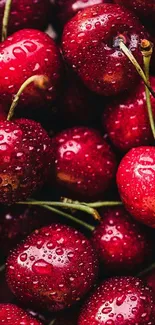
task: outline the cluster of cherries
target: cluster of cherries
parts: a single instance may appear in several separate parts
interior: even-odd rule
[[[155,53],[152,49],[155,42],[155,0],[142,1],[138,0],[38,0],[2,0],[0,4],[0,28],[1,32],[0,55],[0,244],[1,251],[0,258],[0,325],[155,325],[155,251],[154,247],[155,209],[155,76]],[[51,23],[56,31],[51,33]]]

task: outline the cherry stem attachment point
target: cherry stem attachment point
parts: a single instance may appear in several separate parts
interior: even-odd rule
[[[145,39],[141,41],[141,52],[143,57],[144,69],[145,75],[148,83],[150,84],[149,76],[150,64],[151,59],[153,51],[153,44],[149,41]],[[148,114],[150,125],[154,139],[155,139],[155,126],[153,114],[152,109],[151,99],[150,92],[146,85],[145,86],[146,99]]]
[[[46,89],[47,87],[48,81],[48,77],[43,75],[35,75],[33,76],[32,76],[25,81],[20,88],[14,98],[10,108],[9,111],[7,118],[7,121],[10,121],[12,118],[14,114],[14,111],[17,105],[21,95],[26,88],[28,86],[32,83],[34,83],[36,87],[40,88],[41,89]]]
[[[153,96],[155,99],[155,92],[150,85],[150,83],[149,83],[145,74],[141,67],[131,52],[124,43],[122,38],[120,36],[120,42],[119,44],[120,48],[122,51],[128,58],[134,66],[137,71],[144,82],[146,86],[149,90],[150,92]]]
[[[2,23],[2,42],[7,38],[8,28],[9,19],[11,10],[12,0],[7,0],[5,6],[3,18]]]
[[[84,204],[78,203],[67,203],[51,201],[26,201],[24,202],[17,202],[17,204],[28,205],[35,205],[44,206],[57,207],[62,208],[73,209],[85,212],[86,213],[92,215],[95,220],[101,220],[101,218],[99,214],[95,209]]]

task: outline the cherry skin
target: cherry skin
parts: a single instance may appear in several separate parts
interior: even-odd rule
[[[127,8],[135,12],[136,15],[141,18],[147,21],[147,24],[151,22],[150,21],[154,22],[155,8],[155,4],[154,0],[145,0],[141,1],[137,0],[114,0],[114,2],[120,5],[122,5]]]
[[[109,273],[114,274],[130,274],[137,271],[141,269],[145,266],[146,262],[149,262],[153,256],[152,245],[153,244],[150,239],[150,235],[146,228],[142,227],[139,223],[135,222],[125,210],[123,207],[107,209],[100,213],[102,220],[101,224],[97,226],[97,227],[93,233],[92,240],[94,246],[96,250],[99,254],[100,261],[103,265],[103,272],[109,275]]]
[[[0,206],[0,248],[1,252],[0,256],[0,260],[8,256],[10,250],[14,248],[20,241],[28,235],[34,230],[46,225],[50,224],[54,221],[54,217],[52,214],[52,212],[42,208],[37,207],[31,207],[33,208],[22,206],[15,205],[13,206]]]
[[[48,22],[50,5],[50,1],[48,0],[43,0],[45,1],[39,0],[35,1],[27,0],[13,0],[11,5],[11,9],[10,14],[8,26],[8,34],[11,34],[18,30],[26,28],[30,28],[43,29],[47,26]],[[1,0],[0,3],[0,32],[2,29],[2,22],[6,0]]]
[[[52,139],[53,156],[51,172],[53,174],[52,180],[55,176],[56,184],[62,187],[73,196],[76,193],[76,199],[82,198],[87,199],[97,197],[105,191],[110,186],[111,182],[115,175],[116,165],[116,159],[110,147],[97,130],[84,127],[75,127],[63,131]]]
[[[11,304],[0,304],[0,322],[1,324],[10,325],[15,324],[13,325],[18,325],[22,324],[27,325],[41,325],[43,324],[39,321],[38,321],[32,317],[23,310],[15,305]]]
[[[20,119],[13,122],[7,121],[1,121],[0,124],[0,203],[9,204],[28,198],[32,193],[43,185],[47,179],[51,163],[51,140],[45,130],[41,126],[40,124],[34,121],[26,119]]]
[[[24,29],[15,33],[0,44],[0,81],[1,87],[0,91],[1,103],[7,111],[9,106],[10,107],[13,97],[18,91],[22,84],[30,77],[34,75],[45,75],[49,80],[46,90],[37,88],[33,83],[26,88],[20,99],[19,105],[24,106],[42,107],[55,98],[61,74],[61,61],[59,51],[53,40],[46,34],[37,30],[31,29]]]
[[[143,27],[133,14],[123,7],[113,4],[100,4],[85,9],[80,12],[68,22],[64,28],[62,40],[62,48],[65,60],[78,74],[81,78],[85,85],[93,91],[106,96],[115,95],[126,90],[133,88],[138,77],[138,75],[132,64],[123,52],[120,50],[119,45],[120,36],[121,34],[127,46],[134,54],[139,63],[142,63],[142,56],[139,50],[139,43],[141,39],[149,37],[144,31]]]
[[[107,105],[104,111],[102,118],[102,122],[105,129],[113,145],[121,151],[125,152],[131,149],[131,148],[143,145],[148,145],[153,142],[153,138],[152,133],[149,122],[147,110],[144,84],[145,83],[141,82],[134,91],[123,97],[117,98]],[[155,117],[155,99],[152,95],[151,99],[153,112]],[[151,84],[154,89],[155,87],[155,78],[151,76]]]
[[[152,291],[153,290],[155,296],[155,268],[153,268],[153,269],[143,276],[142,277],[143,279],[150,288],[151,286]]]
[[[40,306],[46,310],[55,311],[61,310],[68,307],[82,298],[91,288],[96,278],[98,271],[98,263],[95,252],[89,241],[84,235],[72,228],[65,225],[54,224],[51,226],[42,228],[31,235],[20,245],[12,253],[9,257],[7,263],[7,279],[10,289],[16,296],[20,300],[25,303],[29,303],[38,308]]]
[[[84,305],[82,310],[78,321],[78,325],[124,325],[153,325],[155,321],[154,301],[153,296],[153,292],[146,286],[143,283],[140,279],[132,277],[115,277],[107,280],[102,283],[92,295]]]
[[[139,221],[151,227],[155,228],[155,206],[154,202],[155,192],[155,147],[147,146],[143,146],[141,147],[133,148],[123,157],[118,168],[117,175],[117,184],[120,195],[123,202],[125,206],[129,213]]]
[[[71,19],[77,12],[93,5],[99,4],[102,3],[109,3],[113,1],[111,0],[71,0],[64,1],[62,0],[56,0],[55,2],[56,14],[58,22],[61,26],[62,27],[64,27],[65,23]]]

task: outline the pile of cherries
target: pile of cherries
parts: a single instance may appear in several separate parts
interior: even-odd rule
[[[149,0],[36,0],[2,0],[0,4],[0,91],[0,263],[0,325],[155,325],[155,145],[155,52],[153,48],[155,41],[155,0]],[[138,72],[141,66],[144,77],[140,77]]]

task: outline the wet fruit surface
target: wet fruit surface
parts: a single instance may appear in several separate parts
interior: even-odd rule
[[[150,235],[148,229],[137,223],[131,217],[125,210],[123,207],[107,209],[100,212],[100,216],[102,217],[102,221],[100,225],[98,225],[93,233],[92,240],[95,248],[99,255],[101,263],[103,264],[103,272],[109,275],[110,273],[117,274],[121,274],[125,273],[130,274],[138,269],[144,268],[146,262],[150,262],[153,255],[153,248],[152,250],[153,241],[150,240]]]
[[[122,35],[126,45],[134,54],[134,55],[140,64],[142,62],[142,58],[139,48],[139,43],[142,38],[146,38],[147,36],[142,26],[133,14],[123,7],[112,4],[101,4],[85,9],[80,12],[67,23],[63,31],[62,44],[63,53],[66,61],[79,75],[87,87],[96,92],[105,96],[114,95],[134,87],[138,74],[126,56],[122,52],[119,47],[119,37]]]
[[[46,132],[40,125],[39,123],[26,119],[19,119],[14,122],[4,121],[0,121],[0,202],[2,203],[9,204],[26,198],[31,195],[31,193],[42,185],[45,181],[49,172],[51,149],[51,141]]]
[[[78,127],[65,130],[59,134],[59,135],[52,139],[53,157],[53,162],[51,171],[56,179],[57,184],[61,185],[67,190],[73,193],[76,193],[76,198],[80,197],[87,198],[95,197],[102,193],[110,186],[111,182],[115,175],[116,163],[115,157],[109,146],[98,131],[84,127]]]
[[[13,97],[17,92],[25,80],[33,75],[44,75],[48,77],[49,81],[47,85],[47,89],[39,89],[33,84],[27,87],[20,99],[22,105],[43,106],[55,98],[57,89],[59,82],[61,70],[61,63],[59,51],[53,40],[46,34],[37,30],[31,29],[24,29],[26,30],[21,30],[15,33],[0,44],[0,81],[1,87],[0,91],[1,101],[6,109],[11,105]]]
[[[120,195],[123,202],[126,208],[130,213],[134,217],[141,222],[145,224],[154,228],[155,226],[155,205],[154,201],[155,193],[155,148],[150,146],[150,147],[145,146],[131,149],[123,158],[119,166],[117,173],[117,183]]]
[[[37,307],[40,306],[52,311],[60,310],[70,306],[77,301],[90,289],[94,282],[98,271],[98,264],[95,252],[90,243],[81,233],[69,227],[55,224],[49,227],[42,228],[31,235],[10,255],[7,264],[7,275],[8,283],[13,293],[24,303],[31,303]]]
[[[115,146],[120,150],[125,152],[134,147],[137,147],[143,145],[148,145],[152,143],[153,139],[152,132],[150,127],[148,115],[147,111],[145,89],[142,80],[139,85],[135,89],[132,93],[125,94],[116,99],[109,104],[104,111],[103,115],[102,120],[104,127],[107,132],[110,139]],[[155,116],[155,99],[152,95],[151,99],[152,107]],[[150,77],[152,87],[155,88],[155,77]]]
[[[12,3],[8,29],[8,34],[11,34],[16,31],[21,29],[28,28],[32,28],[43,29],[48,23],[48,16],[50,5],[50,1],[48,0],[43,0],[45,1],[39,0],[35,1],[27,0],[13,0]],[[0,32],[2,28],[2,22],[6,0],[1,0],[0,3]]]
[[[135,12],[136,15],[147,20],[147,25],[149,25],[151,19],[154,23],[155,8],[155,4],[154,0],[134,0],[114,0],[114,2],[124,6],[129,9]]]
[[[155,319],[154,302],[151,289],[145,286],[141,280],[137,278],[127,277],[112,278],[103,282],[85,304],[82,310],[79,318],[78,325],[89,325],[87,324],[96,325],[154,325]]]
[[[0,322],[1,324],[10,325],[14,324],[15,325],[41,325],[41,322],[40,322],[36,320],[25,312],[25,311],[15,305],[9,304],[0,304]]]

